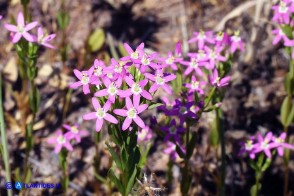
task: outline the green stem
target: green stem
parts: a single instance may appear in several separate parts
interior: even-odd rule
[[[226,165],[225,154],[226,156],[225,147],[224,131],[223,129],[220,122],[221,121],[221,117],[222,113],[220,109],[217,109],[216,112],[216,129],[218,130],[220,139],[221,147],[221,180],[219,190],[220,190],[220,194],[221,196],[225,196],[225,185],[226,169]]]
[[[289,152],[286,148],[285,150],[284,157],[284,162],[285,160],[284,165],[285,170],[284,181],[284,196],[287,196],[288,194],[289,178]],[[286,140],[285,142],[287,143],[289,142],[288,131],[288,127],[284,127],[284,131],[286,134],[287,135]]]
[[[256,180],[255,187],[256,185],[255,190],[255,196],[258,196],[259,194],[259,183],[261,176],[261,175],[260,171],[256,171]]]
[[[208,96],[207,100],[204,102],[206,102],[204,108],[206,108],[209,104],[212,99],[214,94],[216,90],[216,87],[213,87]]]
[[[2,99],[2,71],[0,74],[0,118],[1,130],[1,134],[3,153],[3,158],[5,167],[6,181],[7,182],[11,182],[11,175],[9,161],[9,156],[7,140],[6,132],[5,128],[4,113]],[[12,191],[11,189],[7,189],[8,196],[12,196]]]

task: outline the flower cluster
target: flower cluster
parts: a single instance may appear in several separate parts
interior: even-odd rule
[[[289,47],[293,47],[294,45],[293,33],[291,29],[294,25],[293,15],[294,13],[294,1],[290,0],[281,0],[278,4],[273,6],[272,9],[274,10],[274,14],[272,20],[276,22],[280,25],[278,28],[272,30],[272,34],[274,35],[274,38],[272,43],[275,45],[279,43],[280,42],[282,42],[284,46]],[[292,50],[292,58],[294,58],[294,50]]]
[[[63,134],[63,133],[60,129],[56,131],[55,136],[48,139],[47,142],[50,144],[54,144],[55,146],[54,152],[57,154],[59,153],[63,146],[64,147],[69,151],[72,151],[73,149],[72,145],[71,144],[71,140],[76,140],[76,142],[80,143],[82,137],[87,136],[89,135],[88,131],[84,130],[80,130],[78,125],[71,126],[67,124],[64,124],[63,127],[67,132]]]
[[[268,158],[272,158],[272,153],[275,149],[276,150],[279,156],[283,156],[285,148],[294,150],[294,146],[285,142],[286,134],[284,131],[279,137],[275,137],[272,132],[268,132],[263,138],[259,132],[256,138],[254,137],[249,138],[246,142],[241,144],[241,147],[240,154],[248,153],[250,158],[253,159],[255,158],[257,154],[262,153],[264,153]]]
[[[171,95],[172,91],[168,83],[176,78],[176,75],[165,72],[166,64],[156,53],[149,54],[144,51],[144,43],[142,43],[134,50],[127,44],[123,44],[128,54],[118,60],[112,58],[110,63],[107,67],[103,61],[96,59],[93,64],[88,70],[80,71],[75,69],[74,72],[79,81],[73,83],[69,86],[75,89],[81,86],[85,95],[91,93],[91,88],[95,89],[92,101],[95,111],[83,116],[84,120],[96,119],[96,132],[101,130],[105,120],[113,124],[118,124],[120,119],[124,118],[122,125],[122,130],[126,130],[130,128],[132,123],[143,129],[146,127],[144,122],[139,115],[146,110],[151,102],[156,91],[161,88]]]
[[[181,137],[185,132],[186,123],[189,121],[197,122],[199,118],[199,113],[204,107],[204,99],[207,94],[207,90],[214,87],[219,88],[223,87],[229,84],[231,77],[225,75],[227,74],[223,69],[223,68],[237,49],[244,50],[244,45],[240,37],[240,32],[237,31],[231,36],[224,32],[220,32],[216,34],[210,31],[207,32],[202,31],[198,32],[194,32],[194,37],[187,42],[192,44],[196,42],[198,51],[196,52],[189,52],[186,59],[178,52],[181,46],[177,45],[174,54],[171,51],[166,58],[162,58],[161,60],[165,67],[169,67],[173,70],[183,70],[183,75],[186,76],[182,78],[183,86],[181,89],[181,97],[174,100],[171,100],[166,97],[161,98],[163,105],[158,108],[169,118],[167,125],[161,128],[165,135],[164,137],[164,141],[171,141],[178,145],[182,143]],[[165,90],[169,93],[169,88]]]
[[[10,37],[11,41],[15,44],[17,43],[23,38],[29,42],[36,43],[40,45],[42,45],[49,48],[54,48],[49,42],[53,39],[54,39],[56,35],[52,34],[48,35],[44,34],[42,27],[39,27],[38,26],[38,23],[37,21],[34,21],[26,24],[23,13],[21,11],[18,15],[17,20],[17,24],[5,24],[5,28],[11,32]],[[37,31],[37,35],[34,35],[29,32],[33,29],[37,27],[38,27],[38,29]]]

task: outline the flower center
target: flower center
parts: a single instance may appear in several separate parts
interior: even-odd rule
[[[275,141],[276,143],[280,143],[279,144],[284,142],[284,140],[280,138],[276,138]]]
[[[59,137],[58,135],[57,142],[60,144],[64,144],[66,142],[66,138],[65,140],[64,136],[60,135]]]
[[[264,140],[261,144],[261,148],[263,149],[267,149],[269,145],[268,144],[268,140]]]
[[[174,63],[174,59],[176,59],[172,56],[170,56],[170,57],[166,59],[166,64],[170,65]]]
[[[179,111],[181,111],[179,112],[183,115],[187,113],[187,108],[183,106],[181,106]]]
[[[79,131],[77,127],[76,126],[72,126],[71,128],[71,132],[75,134],[77,134]]]
[[[201,59],[205,57],[206,56],[204,51],[203,50],[199,50],[197,56],[200,60]]]
[[[20,33],[24,33],[25,31],[24,27],[22,26],[18,26],[18,32]]]
[[[163,79],[158,73],[155,78],[156,83],[159,85],[163,85],[165,83],[165,79]]]
[[[135,108],[132,108],[128,110],[127,113],[128,118],[135,119],[137,115],[137,112]]]
[[[116,86],[114,82],[112,83],[111,83],[107,91],[109,94],[113,96],[117,94],[118,91]]]
[[[215,59],[216,58],[216,54],[213,50],[212,53],[211,51],[209,56],[211,59]]]
[[[149,65],[150,64],[150,60],[144,55],[141,61],[142,64],[145,65]]]
[[[279,5],[279,12],[284,14],[287,13],[288,9],[287,5],[286,4],[286,3],[281,1]]]
[[[105,110],[102,108],[98,108],[96,112],[96,116],[100,119],[104,118],[106,114]]]
[[[250,140],[248,140],[245,144],[245,150],[250,151],[253,149],[253,145],[251,144],[254,143]]]
[[[191,86],[192,89],[195,90],[199,88],[199,81],[192,81]]]
[[[191,62],[190,63],[190,67],[193,68],[197,68],[198,66],[198,64],[195,58],[192,58]]]
[[[222,32],[218,32],[216,39],[218,41],[222,41],[224,36],[224,33]]]
[[[172,126],[170,129],[170,133],[172,134],[176,134],[177,130],[175,126]]]
[[[113,73],[107,73],[107,77],[111,79],[113,78]]]
[[[116,65],[114,70],[115,70],[116,73],[121,73],[122,71],[122,66],[118,65]]]
[[[137,50],[131,54],[131,58],[134,59],[138,59],[139,58],[139,54]]]
[[[89,78],[86,74],[83,74],[81,81],[81,82],[83,85],[87,85],[88,84],[90,79]]]
[[[96,68],[95,66],[94,73],[96,76],[100,76],[102,73],[102,67],[98,66]]]
[[[198,39],[204,40],[206,37],[205,32],[204,31],[200,31],[198,37]]]
[[[220,84],[220,77],[218,77],[216,78],[214,83],[218,85]]]
[[[142,91],[142,90],[138,83],[134,83],[132,86],[132,90],[133,94],[137,95],[141,93]]]

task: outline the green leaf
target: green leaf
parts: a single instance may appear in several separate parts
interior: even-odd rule
[[[123,43],[121,42],[119,42],[118,47],[119,51],[122,57],[123,56],[127,56],[128,54],[128,53],[124,47]]]
[[[126,191],[125,189],[125,193],[127,196],[130,192],[134,184],[135,178],[137,175],[137,170],[136,165],[131,176],[129,179],[129,180],[127,184]]]
[[[99,28],[95,30],[90,36],[88,40],[88,45],[91,52],[94,52],[99,50],[103,45],[105,41],[105,35],[103,29]]]
[[[162,103],[152,103],[148,108],[149,110],[155,108],[156,108],[163,105]]]
[[[261,169],[262,173],[263,172],[267,170],[271,163],[271,159],[269,158],[267,158]]]
[[[108,176],[111,181],[115,184],[116,188],[118,188],[119,192],[122,194],[124,194],[125,191],[124,188],[121,183],[115,175],[112,169],[111,168],[108,172]]]
[[[217,127],[218,119],[216,118],[214,118],[211,129],[210,137],[210,141],[213,147],[217,147],[219,144],[219,133]]]
[[[111,146],[107,143],[106,144],[107,146],[109,151],[112,156],[112,157],[116,164],[119,169],[122,169],[122,164],[118,154],[117,154]]]
[[[197,137],[197,133],[195,132],[193,132],[192,137],[189,142],[187,150],[187,155],[188,159],[190,159],[193,153],[196,143]]]
[[[134,170],[135,166],[139,163],[141,155],[140,156],[140,151],[138,147],[135,148],[131,150],[133,151],[131,151],[129,156],[128,165],[127,172],[128,174]]]
[[[290,74],[289,72],[286,76],[285,82],[284,87],[285,85],[285,89],[288,94],[292,95],[294,90],[294,79],[290,77],[292,76]]]
[[[212,105],[208,107],[202,112],[209,112],[217,109],[218,107],[214,105]]]
[[[287,119],[289,115],[291,107],[291,98],[292,97],[289,96],[285,97],[281,107],[281,121],[284,127],[288,126],[287,125]]]
[[[281,28],[284,33],[285,34],[286,34],[289,39],[292,39],[292,28],[288,25],[283,25],[282,28]]]
[[[63,30],[64,29],[68,26],[70,18],[67,12],[61,11],[63,12],[59,12],[57,16],[57,20],[59,28]]]
[[[176,144],[176,151],[179,156],[183,159],[185,158],[185,154],[180,147]]]
[[[258,170],[258,168],[255,162],[251,159],[250,158],[249,163],[250,167],[256,171]]]
[[[178,94],[182,91],[182,75],[181,73],[177,73],[176,75],[176,79],[172,81],[172,84],[174,92]]]
[[[289,126],[293,121],[294,123],[294,106],[292,103],[291,109],[286,122],[286,126]]]
[[[138,167],[142,168],[144,165],[147,159],[147,157],[151,148],[152,144],[150,141],[147,145],[147,146],[144,150],[141,145],[139,149],[140,151],[141,157],[139,162]]]

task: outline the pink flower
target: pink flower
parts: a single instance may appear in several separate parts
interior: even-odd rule
[[[192,93],[196,92],[202,95],[204,94],[203,87],[206,83],[207,82],[201,81],[197,81],[196,77],[193,75],[190,83],[185,84],[184,86],[188,88],[189,89],[188,93]]]
[[[207,53],[208,61],[210,61],[206,64],[206,68],[211,70],[212,69],[216,66],[217,62],[225,62],[227,59],[219,53],[223,52],[221,47],[216,47],[214,50],[207,47],[205,47],[205,49]]]
[[[283,40],[285,42],[289,41],[288,37],[287,36],[282,30],[283,29],[278,29],[280,28],[272,30],[272,34],[276,36],[275,37],[272,43],[274,45],[275,45],[281,40]]]
[[[205,44],[205,42],[211,43],[212,44],[214,43],[214,39],[212,37],[212,32],[210,31],[206,32],[202,31],[198,32],[194,32],[193,35],[194,33],[194,38],[191,39],[187,42],[190,43],[198,42],[198,49],[203,49]]]
[[[95,60],[93,66],[93,75],[97,77],[98,78],[102,78],[100,77],[104,76],[104,70],[106,66],[105,65],[103,61],[96,59]]]
[[[187,68],[184,73],[184,75],[188,75],[193,71],[195,71],[199,76],[203,76],[203,73],[201,69],[200,70],[200,66],[204,66],[206,64],[203,62],[199,62],[197,58],[194,57],[190,57],[190,62],[184,61],[179,62],[183,65],[187,66]]]
[[[176,64],[177,63],[181,61],[182,59],[183,58],[175,57],[172,52],[169,52],[167,57],[158,59],[162,62],[162,68],[170,67],[174,70],[178,70],[178,68]]]
[[[233,36],[230,37],[231,44],[230,45],[230,49],[231,53],[234,53],[238,48],[242,51],[244,51],[244,43],[243,43],[241,38],[240,35],[240,31],[235,31]]]
[[[65,147],[68,151],[72,151],[73,149],[73,148],[70,143],[70,139],[61,132],[61,130],[59,130],[56,132],[56,136],[54,137],[49,138],[47,141],[49,144],[54,144],[55,146],[54,152],[57,154],[59,153],[62,147]]]
[[[216,46],[223,46],[228,44],[229,42],[229,37],[227,33],[223,32],[220,31],[220,33],[219,31],[215,37],[215,42]]]
[[[111,106],[111,103],[108,101],[105,103],[103,107],[102,108],[99,102],[96,98],[92,98],[92,103],[96,112],[92,112],[84,115],[83,118],[84,120],[88,120],[97,119],[96,122],[96,131],[99,132],[103,126],[104,120],[106,120],[114,124],[117,124],[118,122],[116,118],[111,115],[112,114],[107,113]]]
[[[152,131],[151,131],[149,126],[145,126],[144,128],[138,131],[138,142],[142,142],[150,140],[152,137],[153,136]]]
[[[272,155],[270,150],[277,147],[279,145],[276,143],[271,143],[273,135],[272,132],[270,132],[266,134],[265,138],[262,137],[260,133],[259,133],[257,138],[258,140],[258,142],[254,147],[253,153],[256,154],[262,152],[264,152],[268,158],[271,158]]]
[[[41,27],[39,27],[38,30],[37,39],[38,43],[46,47],[51,48],[52,48],[53,50],[54,46],[48,43],[46,42],[48,42],[55,38],[56,34],[51,34],[46,36],[43,31]]]
[[[36,41],[32,35],[28,33],[28,32],[37,26],[38,22],[32,22],[26,25],[25,24],[24,17],[22,13],[20,12],[18,15],[17,22],[17,26],[16,26],[12,24],[5,24],[5,28],[10,31],[13,32],[13,36],[12,41],[13,43],[17,43],[21,38],[22,37],[23,37],[29,42],[34,42]]]
[[[275,12],[272,20],[275,21],[279,22],[280,23],[289,24],[290,20],[290,15],[289,8],[286,2],[284,2],[281,0],[279,4],[280,5],[273,6],[272,8]]]
[[[123,60],[127,60],[130,59],[135,63],[139,63],[144,53],[144,43],[142,43],[137,47],[135,51],[126,43],[124,43],[124,47],[128,53],[130,55],[128,56],[123,58]]]
[[[218,75],[218,73],[217,69],[214,69],[213,75],[210,79],[211,84],[218,87],[222,87],[228,85],[231,78],[230,76],[227,76],[221,79]]]
[[[140,64],[138,64],[136,64],[136,67],[139,68],[139,69],[141,73],[145,73],[148,67],[152,68],[153,69],[157,69],[159,68],[157,64],[153,62],[152,61],[157,57],[157,53],[152,53],[154,54],[146,55],[148,54],[143,54],[143,56],[142,56]],[[139,67],[138,65],[139,65],[141,66]]]
[[[142,96],[147,99],[150,100],[152,100],[152,97],[149,92],[148,92],[143,88],[147,85],[148,81],[147,79],[142,80],[138,82],[134,82],[130,77],[125,77],[125,81],[128,85],[128,86],[132,88],[125,90],[123,94],[122,93],[122,97],[128,97],[132,95],[134,96],[134,99],[140,99],[140,96]]]
[[[194,58],[196,58],[198,62],[203,62],[208,60],[209,59],[205,51],[203,50],[198,50],[198,53],[188,53],[188,56]]]
[[[166,83],[175,79],[176,77],[176,75],[172,74],[166,75],[168,74],[163,74],[162,69],[158,70],[157,70],[155,75],[153,75],[149,73],[145,73],[145,77],[149,79],[150,80],[154,81],[154,84],[150,87],[149,91],[150,93],[154,92],[160,87],[161,87],[169,94],[173,93],[172,92],[170,88]]]
[[[180,142],[180,135],[184,133],[185,131],[185,129],[183,127],[179,126],[176,125],[176,121],[173,119],[168,126],[166,126],[162,127],[162,129],[165,133],[164,141],[167,142],[165,141],[170,141],[172,140],[176,142]]]
[[[284,132],[278,137],[272,137],[272,141],[278,145],[277,150],[279,156],[283,156],[284,154],[284,150],[285,148],[294,150],[294,146],[287,143],[285,143],[286,135],[286,133]]]
[[[91,67],[88,71],[84,71],[80,72],[79,70],[75,69],[73,70],[75,75],[80,81],[74,83],[69,86],[71,88],[75,89],[81,86],[83,86],[83,90],[84,94],[86,94],[90,93],[90,90],[89,85],[92,81],[93,67]]]
[[[77,125],[71,126],[67,124],[63,124],[63,127],[69,131],[66,134],[65,132],[65,137],[69,139],[75,139],[79,144],[81,141],[81,137],[89,135],[88,131],[84,130],[79,130],[79,126]]]
[[[115,101],[115,99],[117,95],[122,96],[123,92],[123,91],[119,89],[122,83],[122,80],[120,79],[114,82],[111,82],[108,78],[104,78],[103,81],[106,87],[106,89],[101,89],[103,90],[97,91],[94,95],[94,96],[99,97],[108,96],[108,98],[113,104]]]
[[[126,100],[126,106],[127,110],[123,109],[116,109],[115,108],[114,113],[121,116],[126,117],[123,123],[122,128],[123,131],[129,128],[133,120],[139,127],[144,128],[145,126],[144,122],[143,121],[138,115],[139,114],[147,109],[148,105],[146,104],[139,105],[140,103],[140,99],[133,99],[133,104],[129,97],[128,97],[124,100]]]
[[[255,138],[253,137],[252,137],[245,142],[246,143],[242,142],[241,145],[241,149],[239,153],[239,155],[241,155],[247,152],[248,154],[249,152],[249,157],[252,159],[256,158],[255,157],[254,148],[256,144],[254,144],[254,142]]]

